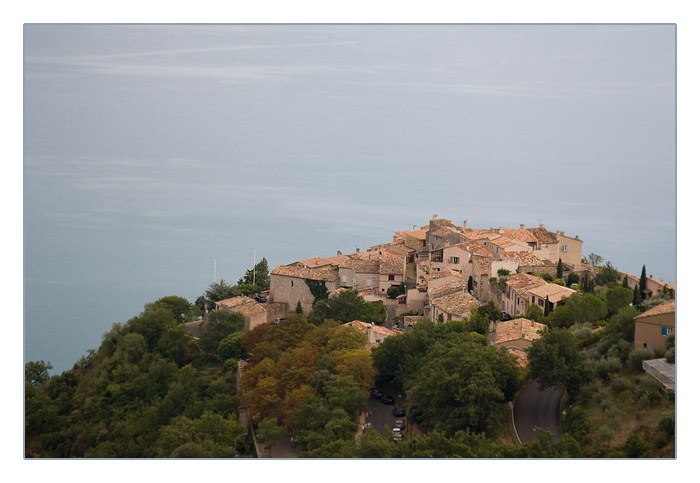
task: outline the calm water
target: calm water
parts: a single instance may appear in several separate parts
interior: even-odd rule
[[[582,238],[584,255],[595,251],[620,269],[638,275],[643,263],[654,277],[676,282],[675,28],[671,26],[190,26],[71,26],[25,25],[24,120],[24,360],[49,360],[57,373],[68,368],[89,349],[96,348],[113,323],[127,321],[155,299],[172,294],[195,300],[215,278],[234,283],[264,255],[271,268],[305,258],[346,253],[391,240],[393,232],[426,224],[433,214],[475,227],[540,225]]]

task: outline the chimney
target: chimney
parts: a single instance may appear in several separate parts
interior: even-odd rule
[[[525,227],[525,225],[524,224],[520,224],[520,229],[524,229]]]
[[[579,236],[577,235],[575,235],[575,239],[578,240],[579,238]]]
[[[467,222],[466,218],[463,222],[463,228],[466,229],[467,227]]]
[[[433,218],[433,220],[437,219],[437,214],[433,214],[432,220]]]
[[[358,248],[356,248],[356,253],[359,253],[360,251],[360,249]]]
[[[342,252],[338,250],[337,253],[338,256],[343,254],[342,253]]]
[[[539,226],[541,230],[543,228],[544,228],[543,224],[541,222]]]

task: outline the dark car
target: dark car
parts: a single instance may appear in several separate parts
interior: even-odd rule
[[[371,397],[372,397],[376,399],[380,399],[383,397],[383,393],[380,390],[376,389],[372,389],[371,393]]]
[[[388,405],[394,404],[394,398],[390,395],[386,395],[381,398],[381,402]]]
[[[260,303],[264,303],[267,302],[267,298],[264,295],[260,294],[256,294],[254,297],[255,300]]]
[[[393,415],[397,417],[404,417],[405,415],[405,411],[404,409],[399,407],[395,407],[392,412]]]

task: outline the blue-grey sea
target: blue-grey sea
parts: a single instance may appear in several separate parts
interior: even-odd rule
[[[392,240],[394,232],[427,224],[433,214],[475,227],[544,227],[582,238],[584,254],[597,253],[620,270],[639,275],[643,264],[653,276],[676,284],[675,26],[348,25],[24,25],[24,360],[50,360],[55,374],[70,368],[87,350],[96,348],[112,325],[140,314],[145,304],[166,295],[181,295],[193,302],[217,278],[233,284],[263,256],[271,268],[305,258],[347,253]]]

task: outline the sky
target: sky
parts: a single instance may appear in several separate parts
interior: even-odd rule
[[[145,304],[166,295],[181,295],[193,302],[216,279],[234,283],[263,256],[273,267],[312,257],[347,253],[392,240],[393,232],[427,224],[433,214],[475,227],[543,226],[582,238],[584,255],[595,252],[621,270],[638,275],[644,263],[652,276],[676,284],[676,26],[671,24],[597,25],[118,25],[25,24],[24,29],[23,223],[24,233],[24,360],[50,360],[56,373],[69,368],[86,350],[96,348],[112,324],[139,315]]]

